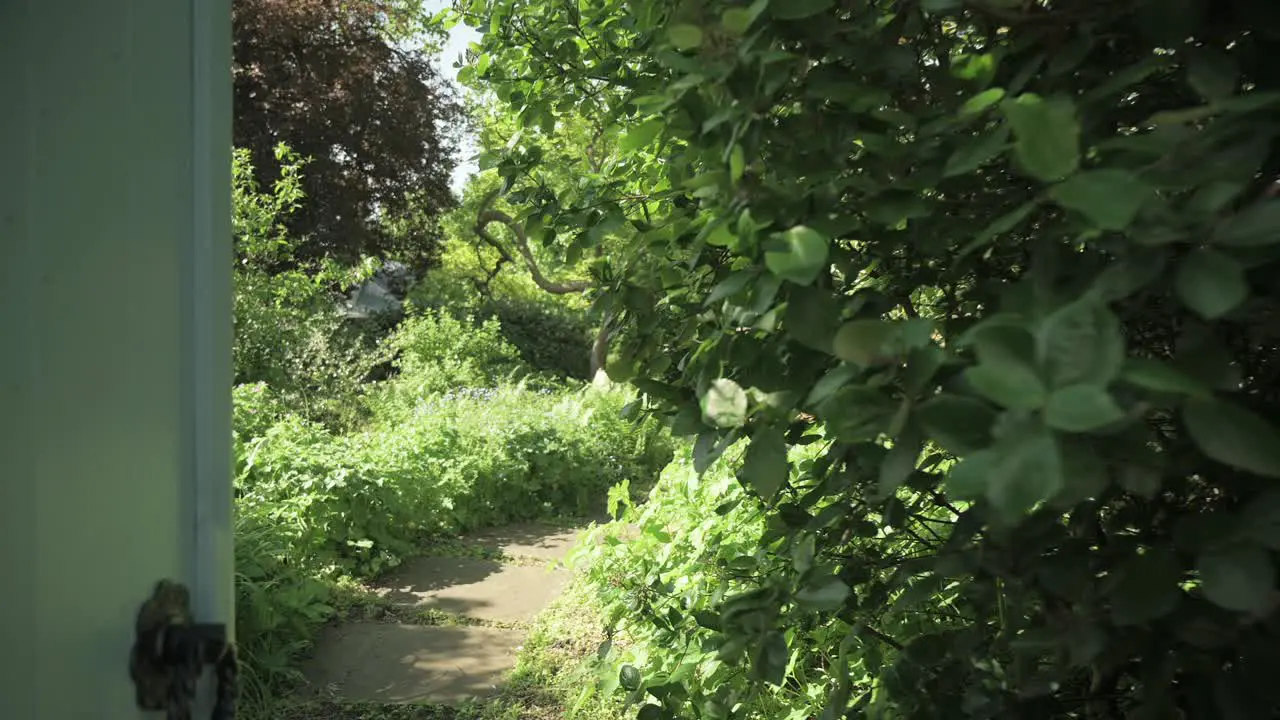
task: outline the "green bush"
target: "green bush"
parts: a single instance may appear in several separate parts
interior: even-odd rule
[[[376,328],[350,325],[336,311],[334,288],[353,283],[375,270],[372,261],[356,268],[342,268],[330,262],[305,266],[295,263],[292,253],[298,241],[288,236],[283,224],[302,199],[301,176],[305,162],[283,144],[277,151],[282,173],[270,191],[258,187],[247,151],[236,149],[233,164],[233,224],[236,253],[234,297],[235,339],[233,357],[236,383],[266,383],[285,404],[306,416],[340,428],[354,427],[361,420],[359,400],[363,383],[375,367],[387,359],[378,346]]]
[[[815,561],[812,546],[783,559],[768,550],[783,528],[769,517],[767,506],[746,490],[734,475],[746,442],[729,447],[724,457],[698,473],[688,445],[665,470],[644,504],[630,505],[624,486],[613,493],[625,508],[618,522],[594,528],[570,559],[602,604],[607,634],[618,639],[594,663],[600,690],[606,696],[622,689],[635,701],[649,695],[664,700],[668,682],[684,682],[689,695],[683,698],[704,707],[737,707],[733,717],[766,720],[805,720],[821,715],[831,686],[878,667],[883,660],[876,638],[854,639],[858,630],[850,618],[823,617],[802,608],[816,609],[831,601],[822,594],[767,579],[784,577],[783,566],[809,568]],[[788,651],[766,644],[751,647],[746,637],[725,637],[719,614],[738,612],[738,620],[770,628],[780,618],[761,613],[754,605],[761,593],[798,598],[801,607],[784,636],[791,657],[788,682],[770,684],[769,679],[721,661],[744,651],[752,655]],[[885,603],[879,629],[893,631],[908,618],[908,602]],[[791,451],[791,460],[801,468],[811,466],[816,452],[800,448]],[[857,694],[869,690],[869,683],[858,678],[848,688]],[[956,622],[941,616],[925,621],[940,628]],[[857,649],[855,666],[848,650]]]
[[[812,688],[822,699],[808,708],[749,704],[750,717],[916,719],[1280,718],[1280,364],[1280,202],[1275,181],[1280,173],[1280,13],[1274,0],[1037,0],[599,2],[568,8],[558,0],[477,0],[457,14],[483,35],[459,80],[500,103],[506,119],[541,131],[488,139],[481,155],[521,206],[513,216],[568,259],[587,253],[608,228],[636,228],[635,236],[596,265],[597,309],[619,319],[618,365],[647,393],[646,410],[669,418],[703,464],[739,438],[750,442],[737,475],[767,508],[762,561],[737,572],[740,592],[668,598],[675,614],[647,614],[651,673],[627,675],[648,718],[743,718],[715,693],[722,682],[755,697]],[[566,115],[615,118],[599,132],[617,148],[597,161],[542,151]],[[702,609],[735,679],[704,671],[667,674],[697,635],[678,602]],[[788,465],[788,449],[815,423],[829,436],[816,463]],[[805,638],[823,627],[836,627],[816,653]],[[576,172],[578,182],[555,189],[546,179]]]
[[[427,538],[505,522],[545,517],[599,514],[609,487],[623,481],[645,483],[671,458],[670,443],[654,421],[636,424],[621,417],[629,395],[587,387],[574,391],[531,390],[516,383],[494,388],[458,388],[445,393],[422,395],[415,405],[396,406],[394,417],[381,417],[364,431],[342,434],[295,414],[283,414],[282,406],[261,385],[237,388],[237,557],[241,629],[256,681],[268,686],[288,675],[288,660],[304,647],[315,624],[332,613],[327,587],[345,575],[369,577],[394,566]],[[418,368],[388,383],[412,382]]]
[[[590,380],[590,353],[595,331],[583,312],[560,307],[548,303],[536,304],[495,298],[487,301],[479,307],[479,313],[497,318],[501,324],[503,336],[517,349],[523,362],[536,370],[567,378]]]

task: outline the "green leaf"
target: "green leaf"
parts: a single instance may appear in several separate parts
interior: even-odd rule
[[[992,449],[992,470],[986,491],[987,498],[1006,521],[1016,521],[1041,502],[1050,500],[1062,490],[1064,482],[1060,451],[1052,432],[1045,427],[1030,424],[1002,438]]]
[[[975,501],[986,495],[993,474],[996,457],[995,451],[987,449],[969,454],[952,467],[946,478],[946,491],[948,496],[954,499],[966,501]]]
[[[1179,297],[1188,308],[1207,319],[1216,319],[1240,305],[1247,297],[1249,291],[1242,266],[1230,257],[1210,249],[1194,250],[1181,261],[1174,279],[1175,289]]]
[[[742,427],[746,420],[748,403],[746,392],[733,380],[722,378],[713,381],[702,399],[702,409],[704,417],[708,423],[720,428]]]
[[[774,0],[770,5],[770,11],[775,18],[786,20],[796,20],[810,17],[826,10],[835,5],[835,0]]]
[[[796,572],[802,574],[807,572],[813,565],[814,560],[816,556],[816,544],[814,535],[805,533],[798,541],[793,544],[791,553],[793,566]]]
[[[1111,613],[1113,621],[1119,626],[1131,626],[1155,620],[1172,612],[1176,606],[1181,593],[1178,586],[1182,573],[1176,555],[1168,547],[1156,547],[1141,555],[1131,558],[1116,569],[1117,583],[1111,593]]]
[[[1089,384],[1077,384],[1057,389],[1051,394],[1045,407],[1045,421],[1051,427],[1069,432],[1086,432],[1104,427],[1122,420],[1125,416],[1124,412],[1107,391],[1101,386]]]
[[[1241,514],[1240,523],[1245,536],[1272,550],[1280,551],[1280,490],[1269,490],[1251,501]]]
[[[1255,204],[1235,215],[1217,227],[1213,239],[1215,244],[1230,247],[1259,247],[1273,245],[1280,242],[1280,200],[1267,200]]]
[[[961,144],[949,158],[944,168],[944,177],[950,177],[970,173],[989,162],[1005,150],[1010,136],[1010,129],[1006,124],[975,137],[966,137]]]
[[[1087,217],[1097,226],[1106,230],[1123,230],[1133,222],[1142,206],[1155,192],[1152,186],[1131,172],[1123,170],[1104,169],[1080,172],[1049,189],[1050,196],[1061,206],[1079,212]]]
[[[796,600],[801,607],[812,611],[829,612],[839,610],[844,604],[850,593],[850,589],[841,579],[834,577],[828,577],[819,579],[799,591],[796,595]]]
[[[721,24],[728,33],[738,36],[744,35],[758,14],[752,12],[750,8],[731,8],[723,12],[721,19]]]
[[[811,285],[826,267],[829,253],[830,242],[828,238],[815,230],[805,226],[796,226],[780,235],[781,248],[765,251],[765,263],[769,270],[782,279],[801,285]]]
[[[647,146],[657,137],[663,127],[662,121],[657,119],[647,121],[629,130],[618,142],[619,149],[623,151],[634,151]]]
[[[1119,378],[1132,385],[1157,392],[1202,397],[1209,397],[1210,389],[1201,382],[1183,373],[1167,363],[1157,360],[1141,358],[1132,358],[1127,360]]]
[[[789,658],[789,653],[784,635],[778,631],[772,631],[765,636],[762,642],[756,643],[751,650],[751,673],[754,678],[778,686],[782,685],[786,676],[786,669]]]
[[[633,691],[639,688],[642,681],[642,677],[640,671],[634,666],[630,664],[624,664],[619,671],[619,684],[625,689],[629,691]]]
[[[767,427],[755,433],[745,454],[740,476],[767,502],[771,502],[787,480],[789,472],[787,456],[787,447],[783,433],[779,428]]]
[[[916,410],[915,416],[930,438],[947,451],[958,456],[968,455],[988,446],[991,442],[991,429],[996,417],[996,411],[982,401],[965,396],[943,393],[924,402]]]
[[[667,712],[662,706],[653,704],[645,704],[638,712],[636,716],[636,720],[664,720],[670,717],[674,717]]]
[[[1220,51],[1206,47],[1197,49],[1191,53],[1187,70],[1188,82],[1195,91],[1205,99],[1210,101],[1223,99],[1232,95],[1239,79],[1239,68],[1231,57]]]
[[[1013,210],[1006,213],[993,221],[981,231],[961,250],[959,257],[962,258],[993,241],[997,237],[1014,229],[1023,223],[1039,206],[1043,200],[1038,197],[1024,203]]]
[[[695,49],[701,45],[703,41],[703,32],[699,27],[689,24],[677,24],[668,28],[667,34],[668,38],[677,49],[684,50]]]
[[[786,332],[799,343],[813,349],[828,353],[832,352],[832,339],[838,329],[841,307],[830,292],[813,287],[799,286],[791,289],[788,296],[784,322]]]
[[[1068,436],[1060,438],[1064,485],[1063,490],[1051,501],[1054,507],[1063,510],[1069,510],[1085,500],[1097,498],[1110,484],[1107,466],[1094,449],[1077,437]]]
[[[1056,388],[1079,383],[1108,385],[1117,377],[1125,361],[1125,343],[1118,319],[1104,304],[1092,298],[1084,297],[1057,309],[1042,322],[1037,332],[1037,359],[1043,368],[1051,387]]]
[[[1280,477],[1280,433],[1267,421],[1250,411],[1231,403],[1215,399],[1192,398],[1183,406],[1182,419],[1191,438],[1206,456],[1220,463],[1266,477]]]
[[[996,87],[990,88],[972,97],[962,104],[959,113],[961,117],[979,114],[998,103],[1005,98],[1006,92],[1003,88]]]
[[[897,439],[881,463],[879,475],[878,490],[879,497],[886,498],[892,495],[906,480],[916,468],[921,449],[921,441],[916,437],[905,437]]]
[[[1269,607],[1275,589],[1277,580],[1274,566],[1266,549],[1255,545],[1238,543],[1222,547],[1210,548],[1199,555],[1196,566],[1200,576],[1202,590],[1209,600],[1220,607],[1241,612],[1261,612]]]
[[[1006,408],[1018,410],[1037,410],[1044,406],[1048,393],[1046,387],[1033,368],[1018,362],[983,363],[965,370],[964,376],[971,387],[984,397]]]
[[[1045,182],[1057,181],[1078,169],[1080,158],[1080,126],[1074,105],[1069,99],[1058,97],[1046,100],[1029,92],[1002,104],[1003,111],[1013,129],[1016,155],[1023,168],[1033,176]]]
[[[816,415],[827,423],[827,431],[848,442],[860,442],[873,439],[887,431],[901,404],[882,389],[863,386],[846,386],[816,408]]]
[[[730,167],[730,175],[733,181],[736,182],[741,179],[745,171],[745,154],[741,144],[735,144],[731,151],[729,163]]]
[[[842,325],[832,340],[832,349],[835,356],[863,367],[869,367],[891,361],[894,356],[894,342],[900,331],[895,323],[876,319],[853,320]]]

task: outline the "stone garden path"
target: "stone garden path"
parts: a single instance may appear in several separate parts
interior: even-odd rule
[[[514,667],[516,655],[527,634],[528,622],[560,594],[571,577],[566,569],[554,566],[575,542],[579,531],[536,525],[518,525],[469,536],[465,544],[499,560],[476,557],[420,557],[408,561],[373,589],[384,601],[379,618],[350,620],[327,629],[318,639],[313,656],[303,673],[317,697],[347,702],[454,704],[466,698],[484,697],[496,691],[505,674]]]

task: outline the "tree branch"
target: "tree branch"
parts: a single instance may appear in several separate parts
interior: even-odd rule
[[[554,294],[570,294],[579,293],[590,288],[592,283],[585,281],[574,281],[558,282],[548,279],[542,272],[533,255],[523,228],[508,215],[491,207],[500,191],[495,189],[486,195],[481,203],[474,229],[477,235],[487,243],[495,248],[505,260],[514,262],[512,255],[505,245],[486,229],[490,223],[500,223],[509,229],[516,238],[515,247],[524,262],[534,283],[544,291]]]

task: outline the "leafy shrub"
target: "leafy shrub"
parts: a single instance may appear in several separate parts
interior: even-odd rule
[[[484,35],[461,81],[504,100],[506,116],[553,131],[564,114],[617,118],[618,151],[568,188],[553,190],[542,178],[566,173],[530,138],[488,143],[483,158],[528,205],[516,215],[569,257],[586,250],[606,219],[639,229],[633,242],[598,266],[602,307],[624,326],[618,361],[647,393],[646,411],[669,418],[706,465],[729,443],[748,439],[738,477],[767,507],[762,563],[743,569],[738,593],[674,599],[699,606],[748,697],[812,687],[824,696],[803,718],[1203,718],[1280,716],[1280,544],[1279,316],[1280,204],[1274,184],[1280,169],[1280,73],[1276,73],[1280,15],[1270,0],[1099,3],[1086,0],[867,2],[812,0],[596,3],[570,10],[551,0],[480,0],[464,14]],[[728,717],[714,685],[725,677],[702,671],[654,678],[652,717]],[[693,629],[650,614],[652,665],[670,669]],[[788,465],[787,451],[816,422],[832,440],[813,464]],[[807,632],[848,622],[812,652]],[[828,675],[810,666],[813,655],[839,661]],[[573,53],[572,42],[610,54]]]
[[[233,432],[238,439],[249,440],[264,435],[268,429],[281,420],[289,411],[287,406],[266,382],[239,384],[233,388]]]
[[[400,375],[393,383],[399,391],[419,398],[461,387],[491,387],[522,369],[518,352],[504,339],[499,322],[495,320],[476,322],[468,315],[456,315],[450,311],[429,309],[410,315],[387,341],[388,347],[397,355],[394,363]]]
[[[337,312],[331,288],[355,282],[373,272],[373,263],[344,269],[331,262],[297,265],[292,257],[297,241],[288,235],[284,223],[302,199],[301,178],[305,162],[283,144],[276,149],[282,173],[269,191],[259,189],[246,150],[235,150],[233,166],[233,224],[237,261],[235,272],[234,311],[235,323],[234,368],[237,383],[267,383],[289,407],[336,427],[353,427],[359,420],[361,386],[375,366],[386,360],[371,330],[346,324]]]
[[[501,299],[491,299],[480,306],[479,313],[497,318],[501,324],[503,336],[516,348],[525,364],[536,370],[567,378],[590,380],[590,351],[595,332],[584,313],[547,303],[536,304]]]
[[[307,643],[316,624],[333,613],[330,588],[335,580],[350,574],[367,577],[392,567],[428,537],[507,522],[548,516],[597,514],[609,487],[623,481],[647,483],[671,457],[670,443],[654,421],[636,424],[621,417],[629,395],[587,387],[576,391],[531,390],[516,383],[493,388],[458,388],[444,393],[419,396],[415,404],[394,407],[395,416],[379,418],[363,431],[343,434],[290,412],[261,385],[237,387],[237,559],[240,628],[255,683],[266,687],[290,677],[289,662]],[[407,334],[416,338],[450,337],[450,319],[412,326]],[[473,347],[494,349],[489,358],[505,358],[493,324]]]

